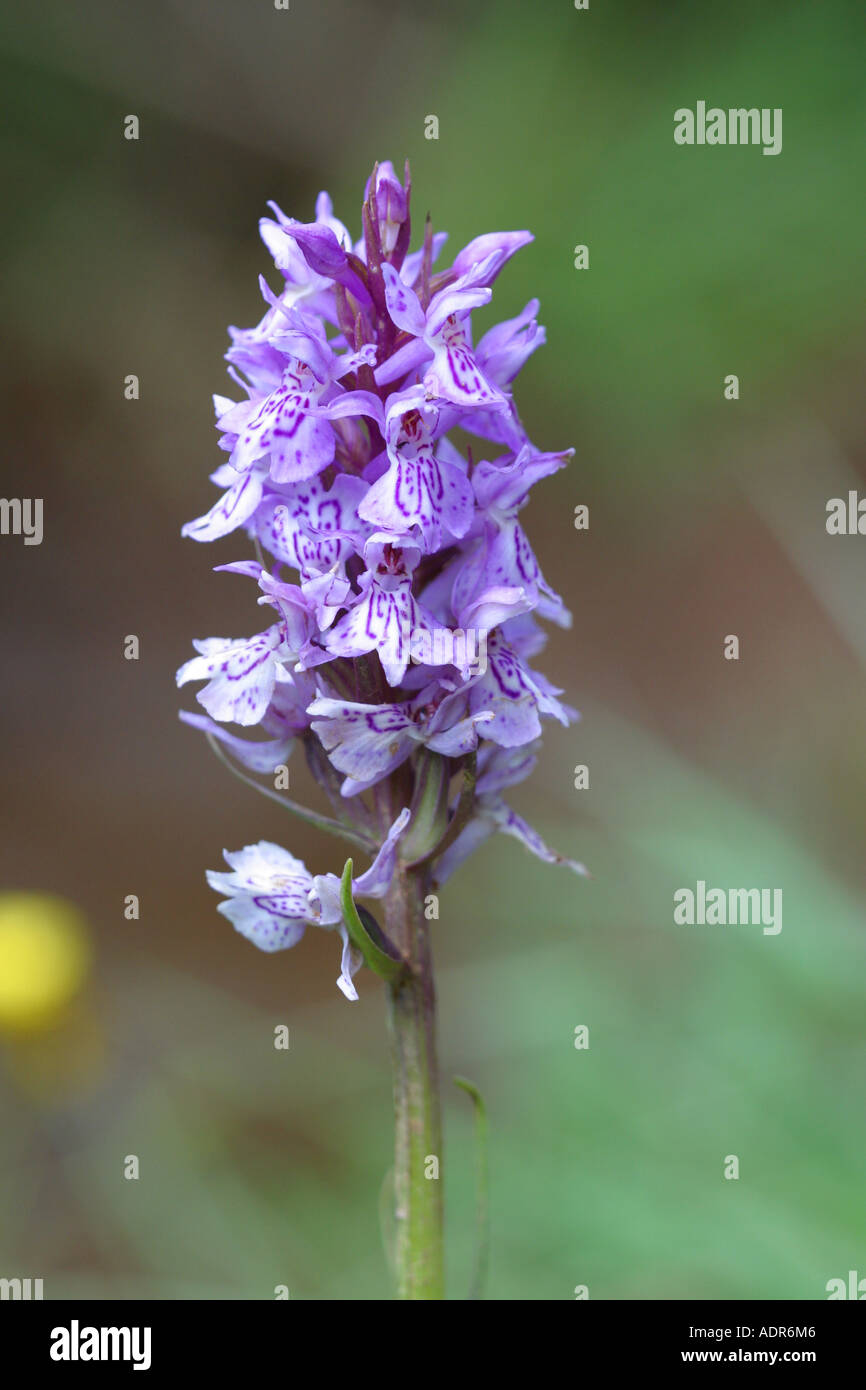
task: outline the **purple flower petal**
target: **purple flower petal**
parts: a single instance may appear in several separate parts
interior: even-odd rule
[[[248,640],[210,639],[195,644],[200,654],[183,665],[177,673],[178,687],[192,680],[205,680],[209,683],[196,697],[211,716],[221,722],[233,722],[248,726],[260,722],[269,704],[276,680],[277,657],[275,653],[282,640],[279,629],[274,627]]]
[[[183,722],[208,734],[220,741],[239,762],[253,772],[264,773],[273,773],[275,768],[286,763],[290,755],[295,739],[290,735],[267,741],[251,741],[234,735],[208,717],[194,712],[181,711],[179,717]]]

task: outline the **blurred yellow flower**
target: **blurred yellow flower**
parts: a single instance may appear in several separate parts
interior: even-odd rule
[[[84,917],[74,905],[60,897],[26,892],[0,893],[0,1030],[12,1032],[36,1031],[53,1025],[78,993],[89,971],[91,956],[90,940]]]

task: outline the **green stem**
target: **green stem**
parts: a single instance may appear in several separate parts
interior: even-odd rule
[[[409,967],[387,986],[395,1104],[395,1144],[394,1189],[395,1203],[394,1244],[398,1299],[406,1300],[440,1300],[444,1298],[441,1118],[435,1040],[435,999],[427,922],[424,916],[425,875],[402,867],[397,872],[385,905],[385,933],[398,948]]]

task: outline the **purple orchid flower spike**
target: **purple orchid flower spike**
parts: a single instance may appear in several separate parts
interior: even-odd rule
[[[259,227],[284,284],[277,294],[262,280],[266,312],[254,329],[233,329],[229,371],[249,397],[241,403],[215,396],[216,418],[229,459],[212,475],[223,495],[183,533],[204,542],[242,531],[259,546],[259,559],[221,567],[256,581],[259,602],[274,609],[275,622],[251,639],[206,639],[178,673],[178,683],[204,681],[198,698],[207,714],[188,717],[241,766],[255,774],[282,760],[299,741],[340,818],[352,814],[354,834],[374,843],[391,783],[397,779],[414,807],[423,799],[420,779],[439,779],[496,749],[509,754],[535,744],[546,717],[567,724],[573,716],[549,682],[528,664],[544,641],[532,614],[565,625],[569,615],[545,579],[517,516],[533,485],[563,467],[571,452],[540,453],[528,442],[513,405],[512,386],[524,362],[544,340],[536,299],[472,344],[471,311],[490,302],[492,286],[511,256],[532,239],[528,232],[483,234],[458,252],[449,271],[431,274],[446,236],[428,228],[421,248],[410,250],[410,186],[386,160],[377,165],[364,190],[363,234],[356,244],[325,193],[319,195],[312,223],[288,217],[274,203]],[[458,812],[450,790],[436,827],[453,857],[483,828],[516,828],[487,791],[476,790],[476,830],[467,822],[460,840],[447,828]],[[457,425],[506,447],[498,458],[473,464],[449,438]],[[256,744],[225,731],[224,723],[263,728],[271,737]],[[299,711],[291,706],[299,691],[307,704]],[[537,854],[529,832],[518,836]]]
[[[531,772],[545,720],[567,725],[577,717],[534,663],[545,643],[543,620],[567,626],[565,605],[547,583],[519,518],[532,488],[564,467],[572,451],[543,453],[531,445],[512,395],[520,369],[544,340],[536,299],[474,341],[471,315],[491,302],[493,286],[512,255],[533,239],[527,231],[481,234],[458,252],[449,268],[433,270],[447,238],[429,223],[412,247],[411,183],[384,160],[367,180],[356,242],[322,192],[310,223],[291,218],[273,203],[259,228],[279,278],[279,289],[260,279],[265,310],[253,328],[231,328],[227,371],[241,398],[213,398],[223,462],[211,475],[219,498],[182,532],[201,543],[236,535],[251,549],[221,568],[251,584],[271,623],[248,639],[207,638],[177,673],[178,685],[199,681],[201,713],[183,715],[240,778],[280,805],[367,855],[371,867],[356,876],[352,860],[317,873],[270,839],[225,854],[229,871],[209,872],[207,881],[223,898],[218,909],[248,941],[269,954],[295,946],[311,925],[336,932],[342,941],[339,990],[354,1001],[361,966],[380,976],[387,991],[394,1043],[397,1137],[395,1175],[396,1260],[400,1297],[442,1297],[440,1185],[416,1182],[419,1155],[440,1153],[433,1036],[434,995],[429,946],[432,892],[497,832],[513,837],[537,859],[584,874],[583,866],[554,852],[503,799],[503,792]],[[301,754],[329,805],[328,814],[283,796],[289,761]],[[373,915],[355,897],[378,903]]]

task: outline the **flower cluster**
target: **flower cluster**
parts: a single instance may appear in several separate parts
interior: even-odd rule
[[[274,206],[259,228],[283,281],[276,293],[260,279],[266,310],[256,328],[230,330],[229,374],[245,399],[214,398],[225,461],[211,476],[222,494],[207,513],[183,528],[186,536],[210,542],[240,529],[253,541],[257,558],[218,567],[253,580],[272,621],[246,639],[209,638],[195,643],[197,655],[180,669],[177,682],[205,681],[197,698],[207,714],[183,714],[251,773],[273,772],[299,740],[347,835],[376,854],[372,867],[353,884],[358,894],[387,894],[397,860],[426,863],[439,884],[490,834],[503,830],[544,860],[564,863],[502,799],[502,792],[532,771],[544,716],[567,724],[575,715],[531,662],[546,640],[537,618],[568,626],[569,614],[545,580],[518,517],[533,484],[562,468],[572,452],[542,453],[529,441],[512,399],[512,383],[526,360],[544,340],[534,299],[517,317],[493,327],[473,346],[470,312],[491,300],[491,286],[510,256],[532,239],[527,231],[482,235],[467,244],[447,270],[434,269],[447,237],[427,224],[420,247],[410,251],[410,187],[387,162],[376,166],[364,193],[362,238],[355,243],[322,192],[313,223],[299,223]],[[315,876],[283,849],[264,841],[226,856],[231,873],[209,873],[210,885],[227,896],[219,910],[264,951],[295,945],[308,923],[338,929],[345,943],[340,988],[351,999],[360,958],[346,932],[335,876]],[[222,727],[261,725],[268,739],[253,742]],[[482,443],[461,450],[451,436],[457,428]]]

